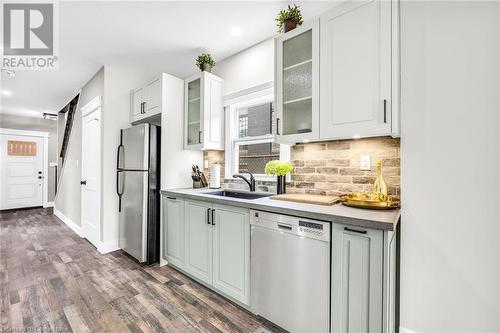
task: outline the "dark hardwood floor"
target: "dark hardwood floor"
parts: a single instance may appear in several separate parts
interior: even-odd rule
[[[279,328],[259,317],[255,316],[169,267],[147,267],[139,264],[121,250],[105,255],[99,254],[92,245],[80,237],[52,214],[52,209],[40,209],[0,212],[0,331],[19,332],[43,331],[48,332],[266,332],[279,331]]]

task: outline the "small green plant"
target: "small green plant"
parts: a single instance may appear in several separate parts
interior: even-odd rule
[[[202,53],[201,56],[200,54],[196,60],[196,66],[200,68],[201,69],[203,68],[203,64],[208,64],[212,66],[215,66],[215,62],[211,55],[208,53]]]
[[[289,173],[293,170],[293,166],[292,164],[288,162],[284,162],[277,160],[272,160],[266,164],[265,171],[265,172],[268,176],[269,174],[279,176],[283,176]]]
[[[294,21],[297,25],[298,26],[302,25],[303,21],[303,20],[299,6],[298,6],[294,4],[293,7],[290,5],[288,5],[288,8],[280,11],[278,17],[276,18],[278,30],[278,32],[282,32],[283,31],[283,27],[286,21]]]

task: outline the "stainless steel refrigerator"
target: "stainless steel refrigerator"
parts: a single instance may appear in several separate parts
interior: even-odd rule
[[[160,127],[148,124],[141,124],[121,130],[120,143],[118,147],[116,184],[119,203],[119,247],[141,262],[152,264],[159,261],[160,223]]]

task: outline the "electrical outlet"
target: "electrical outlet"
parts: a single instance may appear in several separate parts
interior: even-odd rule
[[[371,159],[370,155],[361,155],[360,160],[360,169],[363,170],[367,170],[367,171],[371,170]]]

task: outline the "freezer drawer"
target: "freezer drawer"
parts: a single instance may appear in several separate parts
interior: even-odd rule
[[[147,209],[148,202],[147,198],[148,194],[148,172],[134,171],[120,171],[118,174],[119,184],[122,192],[121,211],[119,215],[119,247],[141,262],[145,262],[147,259]]]

